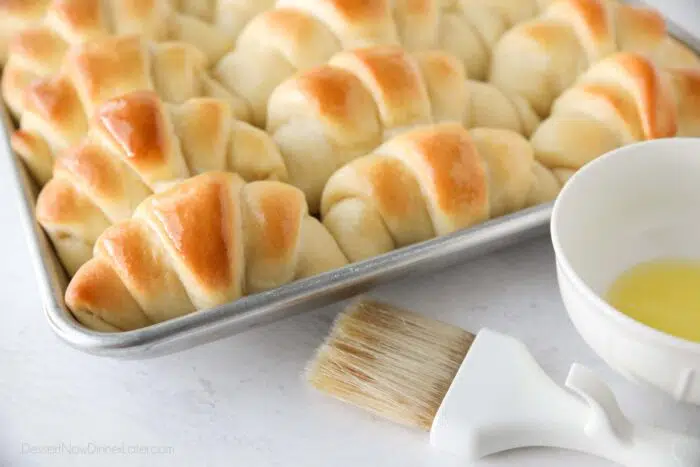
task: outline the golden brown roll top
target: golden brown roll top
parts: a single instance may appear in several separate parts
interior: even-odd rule
[[[7,62],[9,43],[18,32],[36,25],[41,22],[50,4],[51,0],[38,0],[34,1],[18,0],[3,0],[0,3],[0,63],[4,64]]]
[[[391,139],[367,155],[356,159],[336,171],[325,186],[321,206],[322,220],[349,259],[355,261],[371,257],[400,247],[446,234],[525,207],[536,182],[533,151],[527,140],[523,136],[507,130],[478,128],[469,131],[457,123],[446,122],[421,126]]]
[[[35,214],[39,223],[47,234],[57,253],[59,260],[66,271],[71,275],[92,256],[92,248],[99,235],[112,223],[90,198],[77,189],[70,179],[58,176],[42,189],[36,207]]]
[[[191,176],[207,171],[235,170],[248,180],[286,178],[285,168],[276,146],[263,131],[235,119],[227,101],[213,98],[195,98],[178,105],[164,103],[154,91],[136,91],[106,101],[96,109],[85,137],[67,150],[56,160],[52,178],[38,195],[36,211],[37,219],[50,237],[68,273],[73,274],[79,266],[90,258],[96,237],[109,225],[130,217],[137,205],[147,197]]]
[[[342,49],[336,37],[319,21],[299,10],[278,7],[254,18],[241,32],[236,48],[222,58],[214,67],[214,76],[227,87],[246,100],[252,110],[252,122],[258,126],[264,126],[266,118],[266,107],[268,98],[277,85],[296,73],[323,64],[335,53]]]
[[[460,58],[465,64],[468,73],[476,79],[484,77],[487,69],[491,46],[504,31],[513,25],[535,16],[540,7],[536,0],[505,1],[501,0],[470,0],[466,1],[448,0],[412,0],[361,2],[345,0],[325,0],[317,3],[304,0],[282,0],[277,3],[277,7],[290,7],[304,12],[324,24],[338,39],[344,49],[361,48],[378,45],[401,45],[411,51],[434,49],[446,50]]]
[[[420,70],[415,60],[398,47],[375,47],[370,49],[356,49],[352,51],[338,54],[330,60],[329,66],[345,71],[355,76],[371,96],[383,128],[387,132],[398,131],[407,126],[430,122],[432,115],[429,95]],[[460,118],[459,114],[452,118]]]
[[[418,125],[443,121],[459,122],[468,126],[485,126],[511,129],[528,135],[540,121],[524,100],[501,92],[491,85],[468,80],[457,58],[444,52],[426,51],[410,54],[397,46],[380,46],[339,52],[327,64],[296,75],[278,86],[272,94],[268,103],[268,130],[279,147],[286,165],[290,183],[304,191],[313,213],[317,212],[323,187],[334,170],[353,159],[367,153],[392,136]]]
[[[86,115],[74,86],[67,76],[59,75],[55,79],[38,81],[25,96],[26,114],[20,122],[20,129],[11,134],[11,145],[15,152],[23,159],[35,181],[41,185],[51,178],[54,154],[59,154],[81,138],[87,129]]]
[[[62,58],[71,45],[102,39],[108,36],[132,34],[153,42],[182,41],[191,44],[200,50],[209,64],[213,63],[234,47],[235,40],[243,26],[252,16],[273,6],[273,0],[240,0],[233,2],[227,0],[207,1],[135,0],[85,0],[27,1],[5,0],[0,5],[0,52],[4,66],[3,93],[14,115],[20,115],[22,110],[21,104],[15,96],[17,90],[26,88],[35,79],[49,76],[58,72]]]
[[[236,47],[222,58],[215,66],[214,75],[234,93],[247,101],[252,110],[254,124],[263,128],[266,123],[267,100],[276,86],[295,74],[323,64],[340,51],[377,46],[401,46],[410,51],[444,50],[456,57],[471,79],[484,79],[487,75],[491,47],[508,27],[533,16],[539,11],[541,2],[534,0],[472,0],[466,1],[446,0],[379,0],[371,1],[341,0],[283,0],[276,3],[275,8],[264,12],[256,17],[241,31]]]
[[[680,127],[687,135],[697,131],[697,110],[685,111],[682,115],[678,113],[677,96],[679,102],[697,100],[697,89],[690,86],[676,90],[670,75],[646,56],[633,53],[619,52],[600,61],[579,77],[574,85],[568,89],[554,102],[550,117],[542,122],[532,137],[537,159],[548,168],[574,171],[601,155],[617,147],[639,141],[676,136]],[[678,76],[682,83],[691,84],[691,80],[685,81],[679,71]],[[694,97],[689,91],[695,91]]]
[[[696,68],[673,68],[668,70],[669,75],[673,84],[673,88],[678,116],[678,129],[677,136],[686,137],[700,137],[700,69]]]
[[[181,102],[191,97],[213,95],[227,97],[237,116],[246,117],[246,109],[205,73],[205,57],[195,48],[183,43],[165,43],[149,45],[138,37],[129,35],[112,37],[75,46],[66,56],[60,72],[52,77],[38,80],[21,92],[24,110],[20,123],[20,128],[12,137],[12,146],[27,164],[34,179],[41,185],[49,179],[55,156],[78,142],[87,130],[87,121],[98,106],[107,100],[131,91],[153,90],[168,102]]]
[[[347,261],[326,229],[308,214],[303,194],[295,188],[280,182],[262,181],[247,184],[234,173],[210,172],[189,179],[143,201],[132,218],[111,226],[99,238],[95,247],[95,256],[79,269],[66,290],[66,303],[79,321],[90,328],[107,331],[127,331],[232,301],[246,295],[266,290],[345,265]]]
[[[500,87],[525,96],[541,117],[547,116],[554,101],[561,93],[575,82],[577,77],[595,63],[616,52],[631,52],[644,54],[660,65],[666,67],[700,67],[700,59],[686,47],[667,34],[665,22],[660,13],[653,9],[628,5],[609,0],[560,0],[551,3],[538,17],[519,24],[504,34],[494,48],[489,80]]]
[[[65,76],[72,85],[82,104],[87,117],[91,116],[97,106],[108,98],[133,90],[145,90],[154,88],[154,82],[150,69],[151,53],[147,45],[136,36],[108,38],[98,42],[81,44],[73,48],[65,58],[61,73],[57,76]],[[203,65],[203,57],[198,55],[194,48],[182,47],[177,52],[181,54],[190,53],[194,59],[200,58]]]
[[[40,21],[36,26],[20,30],[10,41],[8,58],[3,71],[3,95],[14,115],[19,116],[23,111],[20,92],[35,80],[56,74],[60,69],[63,58],[72,45],[103,39],[112,33],[110,26],[105,8],[114,9],[115,19],[128,24],[133,31],[153,40],[164,40],[164,31],[154,30],[153,23],[163,22],[164,10],[169,8],[168,2],[163,0],[147,0],[143,3],[151,7],[134,10],[134,2],[115,1],[107,2],[92,0],[65,0],[49,2]],[[134,27],[134,23],[138,23],[140,27]],[[3,8],[0,4],[0,15]]]
[[[65,43],[58,38],[54,32],[43,28],[27,29],[21,34],[13,38],[10,47],[12,57],[3,68],[0,85],[4,101],[13,116],[18,117],[24,110],[24,103],[22,97],[23,90],[29,87],[34,81],[51,75],[58,72],[68,47]]]

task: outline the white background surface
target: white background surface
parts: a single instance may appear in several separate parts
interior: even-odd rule
[[[51,333],[42,314],[33,274],[14,205],[15,195],[0,177],[0,254],[0,466],[273,466],[372,466],[391,467],[454,466],[462,464],[429,448],[426,434],[396,426],[319,395],[305,385],[299,374],[327,332],[340,305],[317,310],[180,354],[149,361],[115,361],[85,355],[66,347]],[[635,419],[700,436],[700,409],[677,405],[654,390],[636,387],[611,371],[589,350],[570,325],[557,293],[550,240],[545,237],[434,275],[380,289],[374,295],[473,330],[486,326],[520,337],[551,376],[561,383],[573,360],[590,366],[612,385],[625,411]],[[520,450],[479,462],[478,466],[505,467],[603,467],[611,464],[574,453],[538,450]],[[120,445],[167,446],[170,454],[40,454],[35,452],[47,446],[78,449]],[[672,15],[700,33],[700,10],[694,0],[654,1]],[[8,173],[3,160],[0,173]]]

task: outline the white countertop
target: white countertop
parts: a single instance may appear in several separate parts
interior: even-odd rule
[[[426,434],[396,426],[309,390],[299,375],[326,333],[339,306],[314,311],[186,352],[149,361],[119,361],[89,356],[68,348],[53,335],[44,318],[14,202],[16,197],[5,183],[0,183],[1,266],[0,272],[0,466],[206,466],[233,465],[237,466],[338,467],[374,466],[381,467],[454,466],[461,464],[429,447]],[[473,330],[486,326],[520,337],[551,376],[562,383],[571,363],[577,361],[594,369],[612,386],[626,413],[636,420],[700,436],[700,408],[677,405],[653,389],[641,389],[611,371],[588,348],[570,325],[557,292],[550,239],[544,237],[434,275],[382,288],[373,295]],[[611,464],[575,453],[550,450],[520,450],[481,461],[477,466],[506,467],[603,467]],[[654,0],[676,18],[700,31],[700,8],[682,10],[683,0]],[[109,454],[105,446],[136,446],[151,453]],[[77,454],[81,449],[94,453],[99,446],[100,454]]]

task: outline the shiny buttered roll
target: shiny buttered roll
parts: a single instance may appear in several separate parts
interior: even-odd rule
[[[274,0],[217,0],[213,1],[127,0],[7,0],[0,3],[0,61],[3,65],[3,96],[15,115],[21,115],[22,107],[17,91],[25,88],[36,79],[53,75],[59,71],[62,59],[72,45],[100,40],[113,35],[134,34],[152,42],[179,41],[190,43],[203,53],[210,64],[219,59],[233,47],[236,37],[245,24],[256,14],[273,6]]]
[[[276,3],[275,8],[264,12],[252,19],[241,32],[234,49],[223,57],[214,67],[214,75],[231,90],[250,105],[254,125],[263,127],[266,122],[267,99],[277,85],[299,72],[323,64],[339,51],[383,45],[401,46],[408,51],[443,50],[457,57],[469,77],[476,80],[485,79],[489,68],[491,49],[503,33],[512,26],[536,15],[550,1],[546,0],[379,0],[368,1],[346,0],[281,0]]]
[[[600,61],[577,79],[576,83],[555,100],[550,117],[543,121],[531,138],[537,160],[554,172],[560,175],[563,181],[588,162],[620,146],[651,139],[679,136],[700,136],[700,69],[665,69],[643,54],[618,52]]]
[[[371,257],[408,245],[453,232],[526,207],[530,201],[556,195],[558,186],[537,185],[552,181],[534,172],[547,169],[535,164],[532,147],[523,136],[508,130],[479,128],[468,130],[453,122],[422,126],[395,137],[365,156],[356,159],[336,171],[324,188],[321,207],[322,220],[349,259],[355,261]]]
[[[81,140],[88,128],[88,122],[98,106],[107,100],[131,91],[154,90],[167,102],[181,102],[189,98],[199,96],[214,96],[228,99],[237,117],[245,119],[244,105],[240,105],[227,91],[206,73],[206,62],[203,55],[195,48],[183,43],[148,44],[137,36],[129,35],[109,38],[75,46],[66,56],[60,72],[49,78],[37,80],[21,93],[24,100],[24,111],[20,120],[19,129],[11,137],[12,147],[24,161],[35,181],[41,186],[50,179],[54,160],[56,156]]]
[[[195,98],[180,104],[167,104],[153,91],[137,91],[108,100],[96,109],[85,137],[56,160],[52,178],[42,189],[37,200],[36,217],[49,236],[67,272],[71,275],[92,255],[93,246],[99,235],[111,224],[129,218],[138,204],[147,197],[191,176],[205,172],[227,170],[236,171],[247,180],[286,179],[285,166],[274,143],[265,132],[235,118],[226,100],[211,98]]]
[[[285,161],[290,183],[304,190],[312,213],[318,212],[322,190],[330,175],[340,166],[371,151],[386,140],[417,125],[447,121],[458,122],[468,127],[491,127],[508,129],[529,136],[539,123],[539,119],[526,101],[519,96],[505,92],[492,85],[467,79],[458,58],[442,51],[424,51],[411,54],[396,46],[377,46],[338,53],[326,64],[298,74],[279,85],[269,98],[267,130],[277,144]]]
[[[616,52],[629,52],[642,53],[662,67],[700,67],[700,59],[687,47],[668,34],[663,16],[655,9],[630,5],[610,0],[559,0],[554,2],[537,17],[519,24],[504,34],[494,48],[489,80],[500,87],[520,94],[528,100],[541,117],[546,117],[557,97],[575,82],[578,76],[594,64]]]
[[[664,70],[671,81],[672,89],[676,104],[678,129],[676,136],[685,137],[700,137],[700,68],[677,67]]]
[[[137,208],[132,218],[111,226],[97,240],[93,257],[79,269],[68,285],[65,296],[67,307],[84,326],[101,331],[128,331],[236,300],[243,296],[275,288],[290,282],[344,266],[347,260],[326,228],[316,219],[309,216],[303,194],[297,189],[277,181],[260,181],[247,184],[236,174],[214,171],[191,178],[146,199]]]

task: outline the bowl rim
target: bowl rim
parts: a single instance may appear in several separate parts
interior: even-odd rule
[[[588,299],[595,305],[595,311],[590,311],[606,316],[621,325],[627,327],[648,340],[672,348],[700,355],[700,342],[695,342],[666,333],[632,318],[610,305],[587,285],[575,271],[562,247],[557,227],[562,214],[562,200],[566,198],[572,186],[594,168],[631,151],[635,151],[642,146],[662,146],[693,143],[697,145],[700,151],[700,137],[674,137],[672,138],[663,138],[633,143],[612,150],[589,162],[575,172],[564,185],[554,202],[550,224],[550,235],[555,255],[555,261],[569,281]]]

